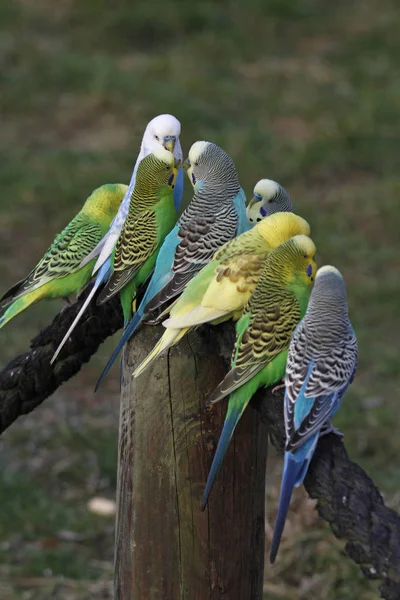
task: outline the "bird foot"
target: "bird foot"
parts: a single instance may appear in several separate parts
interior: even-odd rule
[[[343,438],[344,434],[337,429],[337,428],[329,421],[323,425],[320,432],[320,436],[324,436],[330,433],[332,433],[336,435],[341,438]]]
[[[146,320],[143,324],[153,326],[158,325],[162,322],[162,318],[158,317],[150,320]]]
[[[271,391],[274,395],[278,390],[285,388],[285,384],[283,383],[282,383],[278,385],[273,387]]]

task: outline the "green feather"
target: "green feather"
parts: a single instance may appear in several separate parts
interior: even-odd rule
[[[99,296],[98,303],[104,303],[119,292],[124,315],[125,325],[132,317],[132,301],[135,297],[140,286],[147,280],[153,269],[161,246],[166,236],[175,225],[177,216],[173,198],[173,191],[171,179],[173,173],[176,177],[177,170],[173,167],[174,161],[173,154],[163,149],[164,157],[158,158],[153,154],[149,154],[141,161],[137,173],[135,185],[131,198],[127,217],[118,240],[111,256],[111,263],[112,273],[105,287]]]
[[[209,400],[215,402],[230,394],[226,418],[224,426],[207,483],[202,504],[204,509],[209,494],[236,426],[251,398],[260,387],[274,385],[284,376],[291,335],[306,311],[316,267],[313,257],[315,253],[315,247],[311,240],[305,236],[296,236],[272,251],[267,260],[265,267],[253,294],[236,326],[237,337],[231,363],[231,369]]]
[[[126,191],[127,187],[121,184],[107,184],[95,190],[87,200],[81,210],[55,239],[41,260],[26,278],[11,288],[0,301],[3,307],[8,307],[0,320],[0,327],[4,325],[12,318],[33,303],[45,298],[52,298],[65,297],[79,292],[90,279],[95,260],[82,267],[80,266],[83,260],[98,243],[108,231],[111,221],[115,216]]]

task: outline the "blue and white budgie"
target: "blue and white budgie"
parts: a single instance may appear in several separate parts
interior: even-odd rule
[[[251,226],[246,216],[245,195],[240,185],[234,163],[228,154],[214,143],[199,140],[192,145],[184,165],[195,192],[192,200],[181,216],[176,226],[166,238],[158,256],[154,272],[138,310],[126,328],[122,337],[105,368],[97,385],[97,389],[124,345],[149,313],[168,303],[181,293],[188,282],[210,261],[217,250],[228,241],[248,230]]]
[[[319,434],[333,430],[330,421],[338,409],[345,391],[354,378],[357,365],[357,339],[349,318],[344,279],[339,271],[331,266],[324,266],[318,270],[306,313],[303,319],[293,333],[288,354],[285,379],[284,415],[286,435],[286,442],[281,490],[278,511],[270,554],[271,564],[275,561],[281,538],[293,488],[302,484],[317,444]]]
[[[293,205],[289,194],[286,189],[277,182],[269,179],[261,179],[255,184],[253,192],[253,196],[249,202],[246,211],[248,220],[253,224],[260,222],[263,218],[276,212],[293,212]]]
[[[110,257],[120,234],[128,213],[131,196],[135,186],[137,170],[141,161],[158,147],[163,146],[174,154],[176,160],[182,163],[183,157],[179,136],[181,131],[180,121],[171,114],[163,114],[151,119],[146,128],[142,140],[139,154],[136,161],[129,185],[117,214],[111,224],[108,232],[82,263],[81,267],[98,256],[93,271],[93,275],[97,274],[93,287],[76,317],[53,356],[51,362],[53,363],[79,321],[82,315],[98,289],[101,285],[108,281],[111,273],[111,266]],[[178,211],[182,199],[184,174],[183,168],[179,168],[174,190],[174,199],[175,207]]]

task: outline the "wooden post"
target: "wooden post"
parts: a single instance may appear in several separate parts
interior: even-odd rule
[[[267,448],[267,430],[258,413],[250,405],[239,424],[210,497],[208,508],[202,513],[199,507],[206,479],[225,416],[226,400],[207,408],[205,398],[223,378],[232,346],[232,325],[225,325],[215,328],[203,328],[191,334],[137,379],[130,377],[133,369],[149,352],[162,333],[163,327],[144,327],[125,350],[120,424],[115,567],[115,600],[262,600],[264,547],[265,476]],[[218,347],[225,344],[225,359],[218,355]]]

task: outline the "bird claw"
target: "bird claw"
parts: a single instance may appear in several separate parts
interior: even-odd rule
[[[282,383],[278,385],[273,387],[271,391],[272,394],[274,394],[279,390],[285,388],[285,385],[286,384]]]
[[[147,325],[154,326],[158,325],[162,322],[162,318],[160,317],[156,317],[158,318],[152,318],[151,320],[147,320],[142,324]]]
[[[344,434],[337,429],[337,428],[329,421],[323,425],[320,432],[320,436],[324,436],[330,433],[332,433],[336,435],[341,438],[343,438]]]

